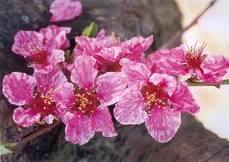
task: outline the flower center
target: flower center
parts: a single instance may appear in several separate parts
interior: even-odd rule
[[[33,96],[32,106],[37,112],[41,113],[42,118],[43,117],[50,114],[55,114],[56,108],[56,104],[53,98],[49,96],[45,96],[44,94],[37,92],[35,92]]]
[[[34,63],[39,64],[43,64],[47,63],[47,55],[48,57],[46,49],[44,47],[34,46],[33,48],[32,55],[28,58]]]
[[[117,62],[113,62],[109,63],[108,64],[106,68],[106,71],[109,72],[120,72],[122,67],[119,63],[118,60]]]
[[[162,89],[160,85],[155,85],[151,83],[150,83],[147,85],[142,87],[141,90],[141,95],[142,95],[146,105],[144,109],[148,114],[150,114],[153,108],[156,107],[161,108],[165,108],[169,103],[169,95]]]
[[[99,102],[97,98],[96,92],[94,90],[90,91],[83,89],[79,89],[79,91],[78,89],[76,93],[75,91],[75,104],[73,109],[84,114],[89,116],[94,112],[96,111],[97,107],[99,104]]]
[[[203,61],[205,56],[201,54],[203,54],[204,47],[198,48],[194,48],[196,47],[192,48],[187,52],[187,53],[185,57],[186,60],[189,67],[194,70],[197,69],[201,69],[201,65]]]

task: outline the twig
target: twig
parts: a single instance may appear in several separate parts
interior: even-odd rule
[[[191,86],[206,86],[204,87],[209,86],[213,86],[218,88],[222,85],[229,85],[229,80],[225,80],[221,83],[217,83],[219,84],[213,83],[207,83],[199,82],[191,81],[187,81],[188,85]]]
[[[31,133],[23,137],[22,137],[21,141],[18,142],[18,145],[26,144],[27,142],[31,141],[37,137],[38,137],[47,133],[51,131],[51,130],[59,125],[60,125],[61,121],[56,121],[54,124],[46,126],[47,127],[43,127],[34,132]]]
[[[204,10],[198,14],[196,18],[191,21],[192,22],[181,30],[179,31],[175,34],[174,35],[174,36],[161,47],[159,48],[161,49],[168,48],[172,46],[174,42],[178,40],[183,34],[193,26],[198,23],[199,19],[212,7],[213,7],[218,0],[212,0]]]

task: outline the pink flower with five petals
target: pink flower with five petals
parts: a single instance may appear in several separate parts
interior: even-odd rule
[[[120,100],[116,105],[114,111],[114,115],[117,121],[124,125],[131,124],[140,124],[145,122],[147,128],[149,133],[156,141],[161,142],[167,142],[173,138],[179,127],[181,123],[181,112],[187,112],[191,114],[196,113],[199,109],[188,88],[186,84],[179,81],[175,78],[166,74],[152,73],[150,71],[145,64],[131,61],[127,59],[121,59],[122,68],[122,72],[127,76],[128,80],[129,87],[124,91]]]
[[[20,31],[16,34],[14,39],[14,43],[12,47],[12,51],[17,54],[23,56],[31,62],[31,64],[35,71],[43,73],[47,73],[53,70],[57,64],[64,61],[65,59],[64,54],[65,54],[63,50],[61,49],[65,49],[69,47],[69,42],[66,37],[67,34],[70,33],[71,29],[66,27],[60,27],[53,25],[51,25],[47,27],[40,30],[40,32],[32,31]]]
[[[80,1],[66,0],[54,0],[50,7],[50,12],[52,13],[51,22],[56,22],[65,21],[73,19],[78,16],[82,13],[82,3]]]
[[[112,119],[107,106],[111,105],[119,101],[121,95],[123,91],[127,85],[126,78],[120,73],[109,72],[105,74],[98,76],[98,71],[95,67],[96,61],[92,56],[82,55],[84,56],[77,56],[74,62],[74,67],[71,74],[71,80],[75,85],[74,89],[71,90],[72,95],[71,100],[65,106],[66,111],[67,111],[63,117],[63,121],[66,125],[65,132],[65,136],[66,140],[71,142],[75,144],[84,144],[88,142],[94,135],[96,131],[102,132],[102,135],[106,137],[112,137],[117,135],[113,125]]]
[[[60,114],[58,107],[59,102],[67,102],[69,95],[69,90],[72,89],[73,85],[67,81],[66,77],[64,76],[62,72],[57,70],[53,70],[53,71],[47,74],[35,73],[34,76],[27,75],[26,73],[14,72],[5,76],[3,80],[3,93],[10,103],[19,106],[19,107],[14,110],[13,117],[14,122],[23,127],[28,127],[33,125],[36,123],[45,122],[51,124],[55,118],[57,118]]]
[[[162,73],[166,73],[175,76],[184,76],[188,78],[198,79],[204,82],[209,83],[221,83],[225,76],[229,70],[229,59],[223,56],[210,56],[203,53],[204,48],[195,49],[193,48],[189,50],[187,50],[182,46],[179,47],[171,49],[168,49],[160,50],[153,53],[148,57],[148,64],[151,69],[151,71]]]

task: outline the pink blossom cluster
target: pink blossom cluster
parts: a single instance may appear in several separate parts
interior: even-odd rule
[[[13,114],[13,119],[16,124],[23,127],[28,127],[38,124],[51,124],[57,120],[62,121],[65,125],[65,139],[72,143],[81,145],[86,143],[93,137],[96,132],[101,132],[104,137],[113,137],[117,135],[112,116],[123,125],[138,125],[144,123],[150,135],[158,142],[167,142],[173,138],[181,124],[181,113],[186,112],[190,114],[195,114],[200,109],[189,89],[186,81],[195,80],[208,84],[212,83],[221,84],[228,75],[229,69],[229,59],[222,56],[210,56],[205,54],[202,48],[187,49],[183,46],[171,49],[165,49],[154,52],[146,57],[146,52],[153,43],[153,35],[146,38],[139,36],[123,41],[112,35],[106,35],[104,30],[101,30],[96,37],[76,36],[75,39],[76,44],[74,50],[69,52],[70,43],[67,37],[71,30],[69,27],[60,27],[55,25],[51,25],[38,31],[19,31],[15,36],[12,51],[16,54],[23,56],[34,70],[32,75],[19,72],[13,72],[5,76],[3,80],[3,93],[10,103],[17,106]],[[56,0],[55,4],[51,4],[51,9],[54,13],[56,7],[58,8],[60,0]],[[52,18],[52,21],[61,20],[61,14],[57,17]],[[71,61],[67,61],[67,56],[71,53]],[[74,2],[69,1],[73,7]]]

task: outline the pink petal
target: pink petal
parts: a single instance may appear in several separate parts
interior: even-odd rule
[[[131,39],[123,43],[122,46],[126,48],[131,52],[136,53],[142,53],[146,51],[148,48],[149,50],[149,48],[153,42],[153,37],[152,35],[146,38],[140,37],[134,37]]]
[[[50,114],[46,116],[45,116],[42,121],[43,122],[47,123],[48,124],[52,124],[56,118],[56,117],[51,114]]]
[[[51,70],[52,72],[55,67],[53,64],[48,64],[50,63],[46,64],[34,64],[30,65],[35,69],[33,70],[37,73],[47,74],[51,72]]]
[[[150,68],[152,72],[166,73],[170,75],[177,76],[181,75],[185,75],[187,74],[189,69],[188,68],[185,63],[185,51],[182,45],[179,47],[171,49],[167,49],[159,50],[153,53],[147,57],[147,64],[149,68]]]
[[[149,80],[155,85],[160,85],[160,87],[162,87],[171,97],[177,85],[177,81],[176,78],[166,74],[155,73],[153,74],[152,74]]]
[[[146,120],[145,125],[146,123],[146,127],[151,136],[157,141],[162,143],[170,141],[173,138],[177,131],[180,126],[181,122],[181,116],[179,112],[173,113],[175,112],[171,112],[168,110],[157,108],[155,108],[151,113]]]
[[[48,57],[48,62],[44,64],[32,64],[32,68],[33,67],[35,72],[44,74],[48,74],[49,73],[58,66],[58,65],[56,64],[61,63],[65,61],[65,52],[62,50],[55,49],[51,51],[49,52],[51,52],[49,56]]]
[[[121,47],[119,46],[111,46],[113,47],[104,48],[97,54],[102,57],[104,59],[111,62],[115,62],[120,60],[123,56],[122,53],[123,55],[123,51]]]
[[[79,36],[75,38],[76,44],[77,44],[74,50],[74,54],[76,55],[83,54],[81,53],[87,54],[93,56],[97,56],[97,54],[100,50],[104,48],[108,48],[119,44],[119,41],[113,36],[107,36],[103,38],[100,37],[92,38],[87,37],[83,36]]]
[[[65,49],[69,47],[70,45],[70,43],[68,39],[67,38],[67,33],[68,35],[71,31],[71,28],[67,27],[61,27],[53,25],[49,25],[49,26],[40,30],[40,33],[42,33],[45,39],[44,45],[49,49],[52,51],[54,49]]]
[[[45,74],[39,73],[34,72],[34,77],[36,78],[37,82],[37,87],[39,91],[39,92],[46,93],[50,93],[54,94],[54,93],[62,90],[63,88],[64,83],[68,82],[67,81],[67,79],[63,73],[59,69],[55,69],[49,73]]]
[[[94,113],[93,113],[91,118],[92,124],[92,129],[96,130],[94,131],[102,132],[102,135],[106,137],[112,137],[117,136],[117,134],[115,130],[111,116],[108,110],[108,108],[104,108],[100,109],[96,109],[98,110]]]
[[[185,83],[183,83],[179,82],[171,98],[172,102],[173,101],[175,109],[179,110],[183,112],[187,112],[191,114],[197,113],[199,111],[199,107],[194,99],[192,94]]]
[[[120,102],[117,103],[115,108],[114,111],[114,116],[116,120],[125,125],[128,124],[140,124],[144,122],[147,116],[146,112],[143,110],[144,106],[144,103],[139,90],[135,88],[131,87],[128,87],[124,92],[120,101]]]
[[[74,87],[72,83],[66,82],[62,84],[61,89],[62,90],[56,91],[55,91],[53,95],[54,95],[57,103],[58,103],[57,110],[62,114],[71,109],[72,105],[73,107],[75,97],[74,96]]]
[[[64,121],[66,125],[65,130],[65,138],[68,142],[69,141],[74,144],[78,144],[82,145],[88,142],[94,135],[94,130],[92,130],[91,123],[91,119],[87,116],[80,114],[73,114],[69,112],[68,111],[65,115],[65,121]]]
[[[209,83],[218,83],[222,82],[223,78],[226,74],[228,69],[229,69],[229,59],[226,58],[222,56],[207,56],[201,66],[203,70],[203,74],[199,76],[202,81]]]
[[[40,120],[41,115],[37,113],[34,111],[33,110],[33,109],[29,107],[25,109],[21,107],[19,107],[15,109],[13,115],[13,119],[15,123],[23,127],[29,127],[33,125]]]
[[[132,61],[129,60],[124,58],[120,60],[120,64],[124,67],[122,67],[122,71],[127,77],[130,85],[133,84],[140,84],[148,82],[148,80],[150,77],[151,73],[145,64]]]
[[[82,12],[82,5],[80,1],[64,0],[54,0],[50,7],[50,12],[52,13],[51,22],[56,22],[69,20],[74,19],[74,18],[79,16]]]
[[[63,50],[59,50],[55,49],[51,51],[53,52],[52,53],[49,59],[49,62],[55,65],[54,66],[58,65],[57,64],[65,61],[65,52]]]
[[[34,31],[21,31],[17,32],[14,38],[14,43],[12,47],[12,51],[15,53],[26,57],[31,55],[32,52],[38,48],[43,48],[43,42],[44,38],[42,34]]]
[[[10,103],[17,105],[25,105],[25,104],[30,102],[33,96],[33,91],[36,85],[36,81],[33,77],[26,74],[27,73],[14,72],[13,73],[6,75],[3,80],[3,93],[8,99]]]
[[[85,56],[79,56],[75,59],[74,66],[75,66],[73,70],[72,69],[71,80],[75,83],[81,88],[86,88],[90,89],[94,88],[95,80],[96,77],[98,72],[94,67],[96,62],[96,60],[92,57],[84,55]]]
[[[103,29],[99,29],[101,30],[97,33],[96,38],[103,39],[106,37],[106,33],[105,29],[101,28]]]
[[[119,101],[123,92],[123,90],[127,87],[127,83],[126,78],[121,74],[123,73],[115,72],[109,72],[102,75],[97,78],[97,85],[96,92],[101,104],[106,105],[106,106],[111,105]]]

